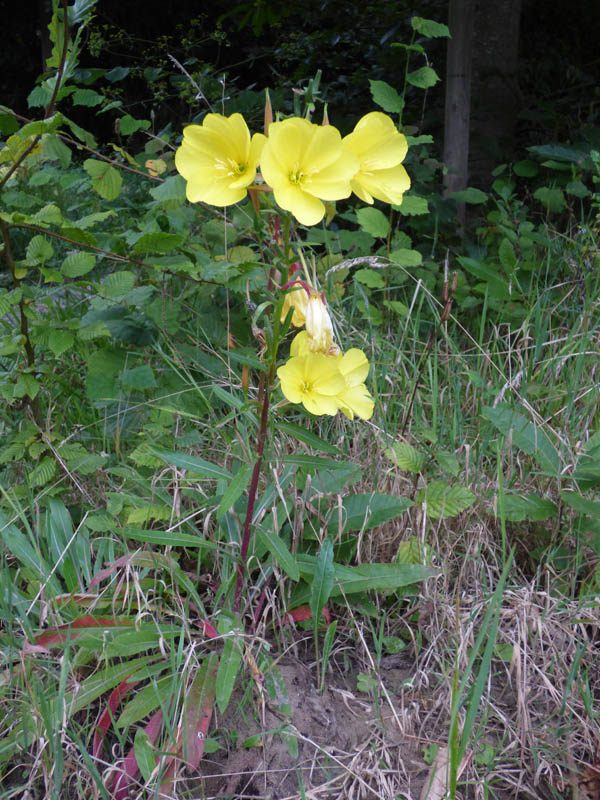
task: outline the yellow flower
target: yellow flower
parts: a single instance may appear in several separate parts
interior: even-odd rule
[[[337,358],[337,367],[346,381],[344,388],[337,396],[339,407],[343,414],[351,420],[356,416],[366,420],[370,419],[374,410],[374,401],[367,388],[364,381],[369,371],[369,363],[363,351],[353,348]]]
[[[305,289],[297,283],[286,294],[284,298],[281,315],[281,323],[285,320],[290,308],[293,308],[293,313],[291,321],[295,327],[302,327],[305,323],[305,317],[309,296]]]
[[[356,416],[366,420],[371,419],[374,409],[374,401],[364,382],[369,372],[369,363],[364,352],[357,348],[353,348],[342,355],[328,357],[329,369],[333,372],[338,371],[344,379],[344,385],[335,398],[339,408],[345,416],[351,420]],[[310,355],[307,331],[302,331],[293,338],[290,348],[290,354],[292,358]]]
[[[351,183],[353,192],[364,202],[372,204],[374,197],[389,204],[401,204],[403,193],[410,188],[410,179],[405,169],[401,164],[407,154],[407,142],[405,136],[398,131],[392,119],[382,112],[371,112],[360,119],[353,132],[343,138],[343,143],[358,159],[360,166]]]
[[[236,113],[228,117],[212,113],[206,115],[202,125],[189,125],[184,130],[183,142],[174,155],[177,171],[187,180],[186,195],[190,202],[203,202],[218,206],[227,206],[238,202],[246,196],[248,187],[255,179],[257,166],[265,140],[264,134],[255,133],[252,139],[242,114]]]
[[[291,403],[302,403],[308,412],[317,415],[327,414],[332,416],[336,414],[338,410],[337,395],[344,389],[345,380],[341,373],[327,356],[320,353],[309,353],[302,356],[292,356],[287,363],[277,370],[277,374],[280,380],[283,394]]]
[[[307,307],[305,313],[305,324],[308,342],[308,347],[310,351],[315,352],[330,353],[333,342],[333,328],[330,316],[320,294],[316,292],[308,296]]]
[[[325,216],[325,207],[322,200],[332,201],[349,197],[351,190],[350,181],[358,168],[358,161],[349,149],[343,148],[340,132],[333,125],[318,126],[303,118],[293,117],[270,125],[268,138],[261,156],[261,172],[265,181],[273,190],[276,202],[282,208],[291,212],[302,225],[315,225]]]

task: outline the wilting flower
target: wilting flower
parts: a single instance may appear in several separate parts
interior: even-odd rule
[[[366,420],[370,419],[374,410],[374,401],[367,388],[364,381],[369,371],[369,363],[363,351],[354,347],[336,359],[338,368],[345,380],[345,387],[337,396],[339,407],[343,414],[351,420],[356,416]]]
[[[332,322],[325,304],[319,292],[315,292],[308,297],[307,306],[305,313],[305,325],[309,350],[313,352],[320,352],[331,355],[333,343],[333,329]]]
[[[310,352],[305,355],[291,357],[288,362],[277,370],[277,374],[280,380],[283,394],[291,403],[302,403],[308,412],[317,415],[336,415],[338,408],[337,395],[344,389],[345,381],[340,371],[331,363],[331,359],[321,353]]]
[[[245,121],[241,114],[236,113],[228,117],[212,113],[206,115],[202,125],[189,125],[184,130],[183,142],[174,155],[177,171],[187,180],[186,195],[190,202],[203,202],[218,206],[227,206],[238,202],[246,196],[248,186],[254,181],[261,152],[265,142],[264,134],[256,133],[251,137]]]
[[[291,307],[293,310],[293,314],[291,320],[292,324],[296,327],[302,327],[305,323],[305,317],[309,296],[306,290],[298,283],[291,288],[286,294],[284,298],[281,315],[281,320],[283,323]]]
[[[270,125],[268,138],[261,156],[261,172],[264,180],[272,187],[277,204],[282,208],[290,211],[302,225],[315,225],[326,215],[323,200],[332,201],[349,197],[351,190],[350,181],[358,168],[358,161],[350,150],[342,146],[341,134],[334,126],[318,126],[303,118],[293,117]]]
[[[360,165],[351,182],[353,192],[363,201],[372,204],[375,198],[391,204],[401,204],[403,193],[410,188],[410,179],[402,164],[407,152],[407,142],[405,136],[398,131],[392,119],[382,112],[371,112],[361,118],[355,127],[353,132],[343,138],[343,143],[357,158]]]

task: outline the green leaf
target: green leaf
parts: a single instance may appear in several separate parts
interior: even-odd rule
[[[456,477],[459,475],[460,467],[458,460],[454,454],[444,451],[435,451],[434,457],[439,466],[445,471]]]
[[[451,36],[449,28],[444,24],[416,16],[411,19],[411,26],[415,31],[428,38],[436,38],[443,37],[450,38]]]
[[[221,518],[224,514],[228,512],[246,489],[254,468],[252,464],[245,464],[240,467],[232,479],[223,495],[219,506],[216,513],[217,519]]]
[[[186,196],[186,181],[179,175],[174,175],[169,177],[162,183],[150,189],[150,195],[157,201],[161,203],[177,205],[181,205],[185,202]]]
[[[430,67],[425,66],[407,74],[406,79],[408,83],[418,88],[426,89],[435,85],[440,79],[436,72]]]
[[[355,272],[354,275],[355,280],[368,287],[373,289],[382,288],[385,286],[384,280],[380,273],[372,269],[363,268]]]
[[[348,495],[342,500],[344,525],[344,531],[369,530],[399,516],[414,504],[409,498],[389,495],[373,492]],[[334,511],[329,523],[330,528],[336,527],[338,523],[337,511]]]
[[[313,448],[316,450],[334,455],[340,455],[339,450],[318,436],[295,423],[280,421],[277,425],[279,430]]]
[[[520,177],[535,177],[539,171],[539,166],[535,161],[527,160],[520,160],[513,165],[513,172]]]
[[[82,251],[78,251],[67,256],[64,260],[61,269],[62,274],[68,277],[73,278],[80,277],[90,272],[96,266],[96,257],[91,253]]]
[[[0,509],[0,536],[4,545],[20,565],[32,570],[45,583],[46,589],[50,595],[54,596],[62,592],[60,584],[49,565],[36,548],[34,549],[25,535],[15,526],[4,512]]]
[[[465,487],[458,485],[452,486],[442,481],[433,481],[417,494],[417,502],[425,505],[427,515],[432,518],[442,519],[454,516],[470,507],[475,502],[475,497],[472,492]]]
[[[349,594],[373,590],[377,591],[394,590],[417,583],[435,574],[433,570],[418,564],[402,565],[378,563],[349,567],[334,563],[334,582],[329,597],[339,597],[342,593]],[[304,553],[296,556],[302,577],[311,585],[316,571],[316,557]],[[300,598],[294,597],[295,602]]]
[[[181,533],[177,531],[146,530],[127,527],[124,534],[127,538],[146,543],[156,544],[162,547],[176,547],[217,549],[218,545],[211,541],[206,539],[199,535]],[[114,521],[111,526],[114,527]]]
[[[40,385],[34,376],[28,373],[23,373],[18,376],[13,393],[15,397],[22,397],[29,396],[32,400],[36,397],[40,389]]]
[[[464,190],[449,193],[448,197],[458,203],[477,204],[481,204],[487,202],[488,196],[485,192],[473,187],[469,187]]]
[[[181,246],[184,242],[186,238],[186,234],[178,233],[168,233],[156,232],[142,235],[135,244],[132,251],[133,254],[146,253],[161,253],[165,254]]]
[[[384,300],[383,305],[399,316],[404,317],[408,316],[409,312],[409,307],[400,301],[393,300],[395,301]]]
[[[119,195],[122,183],[122,177],[118,170],[106,162],[95,159],[88,159],[83,163],[83,167],[92,179],[92,186],[100,196],[109,201],[114,200]]]
[[[75,338],[73,334],[69,331],[61,329],[55,329],[49,334],[48,345],[53,354],[58,357],[72,346]]]
[[[26,261],[28,265],[40,264],[44,264],[47,260],[51,258],[54,252],[52,245],[43,235],[38,234],[33,236],[29,242],[26,253]]]
[[[224,713],[228,705],[242,661],[242,654],[241,643],[243,638],[239,630],[234,630],[225,636],[223,651],[219,663],[216,682],[216,700],[219,710]]]
[[[72,94],[71,98],[74,105],[93,107],[101,104],[105,100],[105,96],[91,89],[78,89]]]
[[[414,216],[423,215],[429,213],[428,201],[424,198],[413,195],[408,195],[404,194],[401,205],[393,205],[393,209],[400,211],[401,214],[408,216]]]
[[[143,390],[156,387],[157,383],[153,370],[149,365],[145,364],[126,370],[122,372],[119,379],[123,386],[140,390]]]
[[[580,198],[584,198],[590,196],[591,194],[590,190],[585,186],[581,180],[577,179],[569,182],[566,187],[567,194]]]
[[[505,436],[512,432],[512,444],[535,459],[545,472],[557,477],[560,473],[560,458],[558,453],[548,436],[543,429],[534,424],[507,404],[502,403],[494,407],[484,407],[481,412],[483,417],[489,421]]]
[[[300,573],[294,555],[292,555],[284,541],[277,533],[268,531],[263,528],[257,528],[258,536],[261,543],[271,554],[275,561],[293,581],[298,581],[300,577]]]
[[[326,538],[322,543],[320,551],[315,563],[315,571],[313,577],[309,604],[314,624],[316,627],[320,619],[321,613],[329,598],[333,587],[334,577],[333,554],[333,545],[330,538]]]
[[[216,480],[220,478],[224,478],[230,482],[233,476],[225,469],[217,465],[195,456],[165,450],[157,448],[151,448],[152,452],[168,464],[208,479]]]
[[[559,212],[566,208],[566,201],[563,193],[561,189],[553,187],[540,187],[534,192],[533,196],[543,204],[548,211],[553,212]]]
[[[365,207],[357,210],[356,213],[357,219],[361,229],[376,238],[386,238],[390,230],[390,225],[388,217],[379,209],[371,207]]]
[[[498,249],[498,254],[500,262],[503,267],[508,273],[512,273],[517,264],[518,260],[512,245],[508,238],[504,237],[502,240]]]
[[[116,722],[118,728],[125,729],[148,716],[161,705],[168,706],[173,692],[173,683],[171,674],[162,677],[141,689],[124,707]],[[136,680],[134,675],[131,680]]]
[[[425,462],[425,455],[412,446],[402,441],[392,443],[391,447],[383,449],[385,454],[399,469],[416,473],[421,471]]]
[[[141,129],[146,131],[150,126],[151,124],[149,120],[139,120],[134,118],[130,115],[122,116],[119,121],[120,124],[119,129],[122,136],[127,136]]]
[[[532,494],[525,496],[506,493],[503,498],[504,506],[504,515],[507,520],[513,522],[520,522],[529,519],[532,521],[541,521],[551,517],[555,517],[558,512],[556,505],[552,502]]]
[[[71,162],[72,154],[70,148],[55,134],[51,134],[45,139],[43,144],[44,150],[44,157],[50,160],[56,159],[60,162],[60,166],[65,170]]]
[[[561,497],[568,505],[579,513],[600,519],[600,503],[583,497],[579,494],[575,492],[562,491],[561,493]]]
[[[144,782],[150,781],[153,771],[156,765],[156,752],[152,744],[148,735],[143,728],[137,728],[134,738],[134,755],[140,772]]]
[[[134,273],[128,270],[123,270],[109,274],[105,277],[99,287],[99,294],[107,298],[115,300],[119,300],[131,291],[135,285],[136,277]]]
[[[400,248],[393,250],[390,254],[390,261],[394,264],[407,268],[421,266],[422,262],[422,254],[416,250],[404,248]]]
[[[369,79],[371,94],[375,103],[388,113],[400,113],[404,105],[404,101],[397,91],[385,81]]]

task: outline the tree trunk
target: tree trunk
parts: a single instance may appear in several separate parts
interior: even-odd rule
[[[444,140],[444,161],[448,170],[444,178],[445,194],[467,188],[468,180],[470,112],[471,82],[471,51],[473,27],[473,0],[450,0],[448,25],[452,38],[448,41],[446,71],[445,119]],[[463,204],[459,204],[459,221],[464,225],[465,208]]]
[[[471,184],[483,188],[488,188],[491,182],[491,172],[497,165],[511,156],[514,143],[514,134],[519,108],[520,97],[518,83],[518,55],[521,0],[476,0],[474,19],[474,32],[472,56],[472,85],[470,159]]]

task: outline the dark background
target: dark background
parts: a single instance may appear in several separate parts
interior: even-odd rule
[[[403,85],[404,52],[390,47],[391,41],[409,42],[413,14],[447,23],[449,5],[443,0],[424,0],[418,4],[395,0],[350,3],[337,0],[309,0],[302,4],[280,0],[209,4],[192,0],[167,3],[148,0],[99,0],[93,22],[84,33],[84,45],[80,60],[82,68],[131,67],[127,79],[116,84],[101,79],[90,85],[124,100],[121,111],[146,119],[154,108],[154,130],[171,123],[174,129],[207,109],[205,103],[194,100],[194,92],[167,56],[171,53],[197,77],[216,110],[221,110],[220,97],[238,98],[225,107],[228,113],[239,109],[259,121],[259,95],[265,87],[282,90],[275,97],[283,111],[290,111],[291,87],[304,84],[320,67],[323,71],[323,91],[331,120],[344,131],[357,116],[373,108],[368,78],[382,79],[399,88]],[[596,126],[600,104],[600,3],[595,0],[521,0],[518,60],[518,114],[514,140],[509,147],[517,156],[528,144],[574,140],[583,126]],[[5,23],[5,41],[11,44],[0,51],[0,101],[21,114],[39,117],[40,109],[28,109],[27,97],[42,70],[47,49],[47,25],[51,6],[49,0],[29,0],[11,5],[10,23]],[[408,94],[405,122],[433,135],[441,147],[444,110],[445,39],[432,39],[425,43],[428,60],[443,79],[424,99],[420,89]],[[61,108],[106,142],[112,137],[116,113],[97,116],[94,109],[70,108],[68,100]],[[476,0],[485,25],[498,25],[493,11],[487,12],[485,0]],[[415,55],[411,70],[426,63]],[[478,105],[476,90],[471,104]]]

